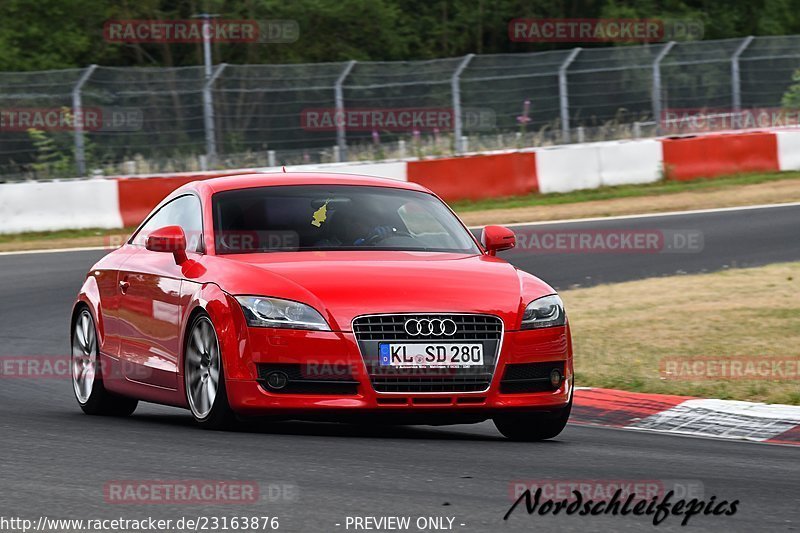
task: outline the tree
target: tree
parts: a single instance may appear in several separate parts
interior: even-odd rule
[[[792,80],[794,83],[789,88],[782,98],[782,104],[784,108],[791,109],[800,109],[800,69],[797,69],[793,75]]]

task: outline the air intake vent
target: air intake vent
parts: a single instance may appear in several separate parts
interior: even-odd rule
[[[260,385],[272,393],[284,394],[353,395],[357,394],[359,382],[353,378],[350,367],[346,365],[317,366],[300,364],[280,364],[266,363],[257,365]]]
[[[507,364],[500,384],[500,392],[506,394],[511,394],[545,392],[551,392],[559,387],[553,387],[551,380],[551,375],[554,370],[558,371],[560,376],[565,376],[565,361],[556,361],[552,362],[543,362],[519,364]]]

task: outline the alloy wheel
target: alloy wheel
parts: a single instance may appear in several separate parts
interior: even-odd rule
[[[72,353],[71,364],[73,385],[77,399],[82,405],[88,402],[93,389],[97,368],[97,339],[92,317],[88,310],[84,309],[79,315],[75,323],[72,341]]]
[[[188,401],[194,416],[199,419],[205,419],[212,410],[218,392],[220,375],[220,357],[218,341],[212,323],[207,317],[203,316],[196,321],[193,328],[187,345],[185,365],[185,379]]]

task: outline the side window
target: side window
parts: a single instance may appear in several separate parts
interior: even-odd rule
[[[131,241],[133,245],[144,246],[148,235],[155,230],[167,226],[176,225],[181,227],[186,235],[187,243],[187,251],[196,252],[203,250],[201,206],[199,200],[194,195],[186,195],[178,198],[165,205],[148,220]]]
[[[436,213],[430,210],[420,203],[412,201],[404,204],[398,210],[398,214],[410,233],[419,241],[433,248],[468,248],[471,244],[462,238],[460,242],[454,240],[453,236],[441,222]],[[439,204],[433,204],[432,209],[440,209],[439,217],[449,216],[444,212],[445,207]]]
[[[412,234],[417,235],[429,233],[432,234],[447,234],[447,230],[439,223],[433,215],[416,202],[409,202],[398,208],[398,214],[407,228]]]

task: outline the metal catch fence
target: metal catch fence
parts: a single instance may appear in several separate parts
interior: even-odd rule
[[[800,108],[800,35],[563,50],[537,53],[468,56],[424,61],[264,65],[215,65],[208,74],[203,67],[163,68],[123,68],[98,66],[46,72],[0,73],[0,179],[63,178],[99,174],[124,174],[421,156],[493,149],[692,132],[692,128],[728,129],[752,126],[755,110],[797,125],[785,103],[785,94],[794,91]]]

